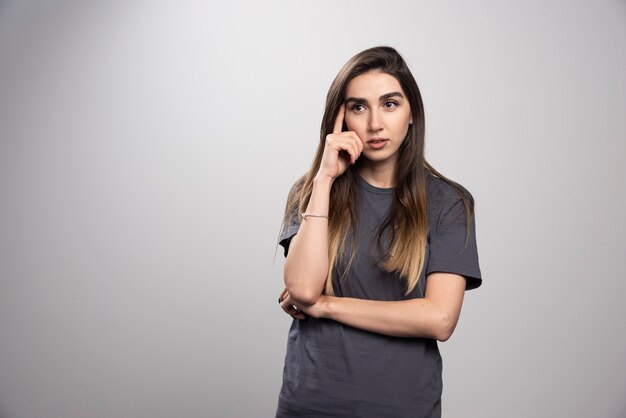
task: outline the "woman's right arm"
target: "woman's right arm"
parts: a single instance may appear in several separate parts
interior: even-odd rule
[[[303,219],[297,233],[293,236],[289,245],[289,251],[284,266],[284,282],[292,298],[303,305],[312,305],[322,293],[329,267],[328,240],[328,219],[320,217],[308,217]],[[306,214],[323,215],[328,216],[330,192],[334,179],[323,176],[318,176],[314,179],[311,197],[306,210]]]
[[[303,219],[296,234],[292,237],[284,267],[284,280],[289,296],[302,305],[313,305],[322,293],[328,273],[329,263],[328,219],[320,217],[308,217]],[[308,214],[329,216],[329,209],[330,193],[334,179],[343,174],[350,164],[354,164],[363,151],[363,143],[356,133],[352,131],[342,131],[346,104],[342,104],[336,118],[332,134],[327,135],[320,168],[313,181],[312,193],[305,212]]]

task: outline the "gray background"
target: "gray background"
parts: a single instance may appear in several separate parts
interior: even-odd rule
[[[422,91],[427,117],[426,156],[437,169],[467,187],[476,199],[478,243],[484,286],[467,293],[460,322],[453,337],[441,346],[444,362],[444,417],[625,417],[626,411],[625,253],[626,155],[626,6],[624,1],[545,1],[399,2],[351,1],[333,2],[73,1],[0,1],[0,417],[273,417],[280,388],[287,333],[291,320],[275,303],[282,288],[282,248],[274,251],[288,188],[312,163],[327,89],[343,62],[362,49],[381,44],[394,45],[407,60]]]

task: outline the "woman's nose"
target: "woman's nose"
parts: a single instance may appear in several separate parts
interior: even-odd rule
[[[381,117],[379,114],[378,110],[375,109],[370,112],[370,129],[373,131],[377,131],[381,129],[382,128],[382,124]]]

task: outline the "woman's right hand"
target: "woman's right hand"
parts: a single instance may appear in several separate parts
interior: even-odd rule
[[[307,320],[305,313],[300,310],[295,306],[290,294],[287,288],[285,287],[278,299],[280,306],[284,311],[295,319]]]
[[[342,131],[345,112],[345,102],[341,106],[335,121],[333,132],[327,135],[321,163],[316,178],[327,177],[333,180],[343,174],[350,164],[354,164],[362,152],[364,146],[362,141],[354,131]]]

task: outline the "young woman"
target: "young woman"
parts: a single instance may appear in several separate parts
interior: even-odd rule
[[[464,291],[478,287],[482,281],[476,247],[473,198],[467,189],[437,172],[424,158],[424,110],[419,89],[407,65],[394,48],[381,46],[362,51],[349,60],[339,72],[328,92],[318,148],[311,169],[294,184],[289,194],[279,240],[285,253],[284,280],[286,287],[279,297],[280,307],[294,318],[290,330],[276,417],[441,417],[442,364],[437,341],[446,341],[454,330],[460,314]]]

